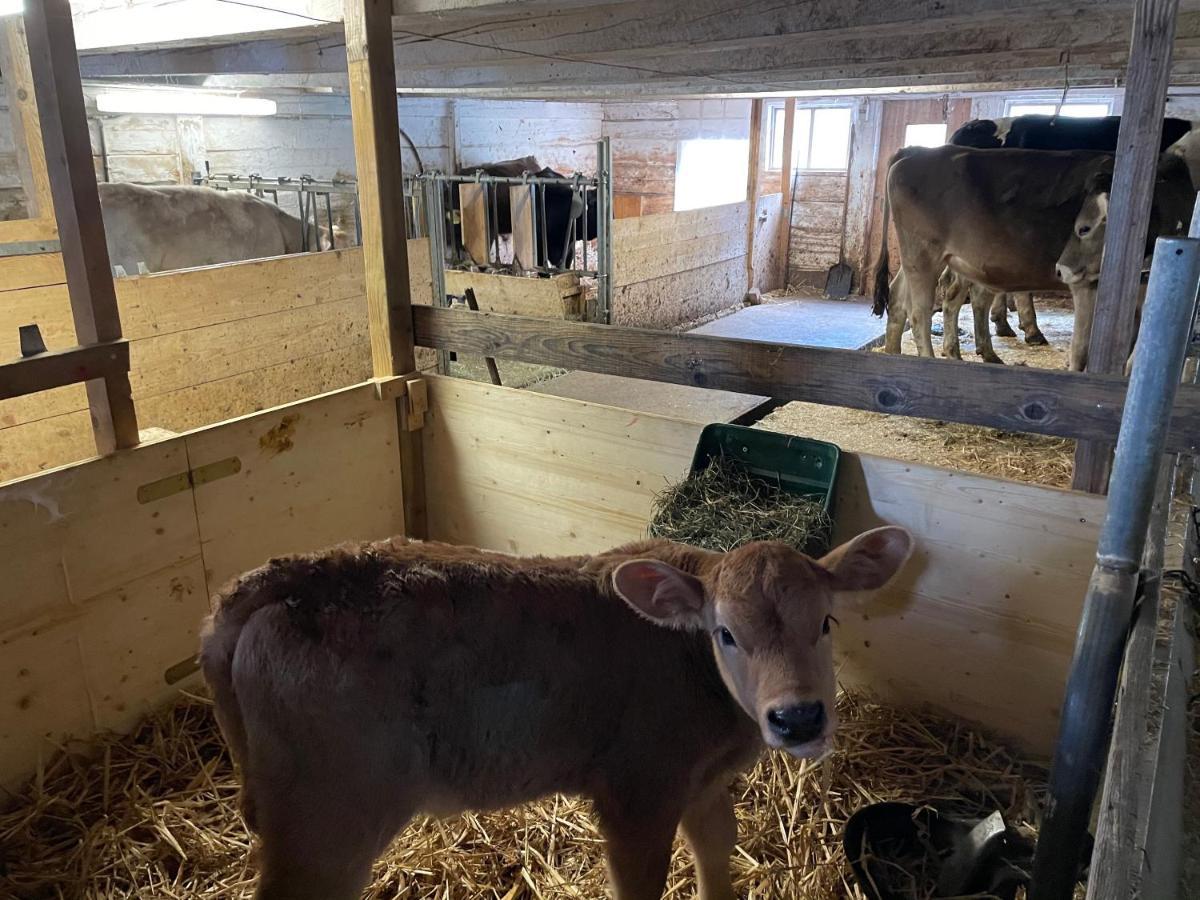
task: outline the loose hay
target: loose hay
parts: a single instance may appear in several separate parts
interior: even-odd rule
[[[724,553],[752,540],[779,540],[801,549],[819,547],[827,542],[832,523],[820,500],[791,494],[752,474],[737,462],[719,456],[712,459],[706,468],[655,495],[649,531],[652,535]]]
[[[0,896],[28,900],[113,900],[117,898],[234,899],[249,897],[255,871],[247,853],[253,844],[236,809],[237,781],[207,700],[189,697],[151,719],[130,737],[104,737],[53,760],[0,816]],[[1031,822],[1044,791],[1045,772],[1022,763],[1010,750],[952,721],[896,710],[854,693],[841,695],[838,751],[822,764],[805,763],[776,752],[765,755],[755,771],[735,783],[740,840],[732,862],[739,895],[747,900],[863,898],[852,882],[840,844],[843,825],[851,813],[865,804],[889,800],[925,802],[981,813],[1000,808],[1012,824]],[[367,899],[417,898],[515,900],[526,898],[604,898],[606,889],[601,842],[586,802],[553,796],[515,810],[436,821],[421,819],[404,832],[377,864]],[[666,898],[691,897],[695,889],[690,854],[677,848]]]

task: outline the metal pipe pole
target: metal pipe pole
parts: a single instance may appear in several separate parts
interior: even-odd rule
[[[597,144],[598,171],[597,210],[597,319],[604,324],[611,324],[613,286],[612,281],[613,265],[611,224],[612,220],[612,173],[611,146],[608,138],[602,138]]]
[[[1157,241],[1138,341],[1139,350],[1127,392],[1110,485],[1109,499],[1085,603],[1066,691],[1047,804],[1037,848],[1029,900],[1071,900],[1083,841],[1108,751],[1112,725],[1113,705],[1126,639],[1129,632],[1139,569],[1170,417],[1194,315],[1200,279],[1200,239],[1172,238]]]

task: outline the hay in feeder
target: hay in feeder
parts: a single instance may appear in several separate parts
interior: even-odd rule
[[[236,809],[237,780],[207,700],[188,696],[126,737],[105,736],[52,760],[0,815],[0,896],[17,900],[94,900],[120,898],[190,900],[243,900],[251,895],[255,869],[249,854],[253,844]],[[740,837],[732,864],[739,897],[749,900],[863,900],[851,877],[840,844],[847,817],[863,805],[888,800],[927,802],[981,815],[996,808],[1013,824],[1031,823],[1044,791],[1045,772],[1023,764],[1013,752],[956,722],[883,706],[860,694],[842,694],[836,752],[822,763],[801,762],[778,752],[766,752],[755,770],[734,783]],[[586,801],[556,796],[510,811],[440,820],[419,819],[401,834],[375,866],[367,900],[580,900],[607,896],[601,841]],[[680,842],[672,862],[667,898],[695,896],[691,857]]]
[[[821,499],[791,494],[757,476],[735,461],[720,456],[713,458],[707,467],[656,495],[649,530],[650,535],[717,551],[728,551],[752,540],[775,540],[816,553],[822,552],[831,532],[832,524]]]

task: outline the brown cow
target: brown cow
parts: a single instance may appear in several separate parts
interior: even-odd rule
[[[763,742],[804,758],[826,754],[835,731],[835,683],[830,625],[836,592],[881,588],[904,563],[913,547],[908,531],[888,526],[861,535],[817,561],[779,543],[753,543],[723,555],[663,541],[643,541],[592,557],[519,558],[467,548],[397,540],[279,559],[242,577],[223,593],[203,638],[202,667],[215,698],[218,719],[242,772],[245,820],[262,840],[258,900],[351,900],[360,896],[373,860],[418,812],[441,816],[511,806],[559,791],[587,796],[596,803],[616,900],[656,900],[663,893],[675,829],[680,826],[695,855],[701,900],[733,899],[728,863],[737,833],[727,782],[756,759]]]

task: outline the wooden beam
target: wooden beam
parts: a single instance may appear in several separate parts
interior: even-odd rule
[[[1088,352],[1087,371],[1102,374],[1122,372],[1134,337],[1134,322],[1145,253],[1145,238],[1149,224],[1179,0],[1135,0],[1128,80],[1113,175],[1112,196],[1119,201],[1110,204],[1103,257]],[[1073,488],[1104,494],[1107,485],[1112,449],[1110,442],[1083,442],[1076,448]]]
[[[781,282],[786,289],[788,281],[790,238],[792,216],[794,177],[794,140],[796,105],[796,98],[788,98],[785,107],[783,153],[781,169],[781,218],[778,239],[778,254],[782,271]]]
[[[344,10],[347,64],[359,192],[365,279],[374,377],[380,378],[416,371],[413,337],[401,160],[390,0],[347,0]],[[406,534],[422,538],[427,530],[422,449],[419,431],[410,431],[402,424],[398,434]]]
[[[761,166],[764,100],[760,99],[752,100],[750,122],[748,158],[747,187],[746,257],[745,262],[747,292],[754,288],[754,250],[758,213],[758,184]]]
[[[57,222],[77,341],[81,345],[120,341],[122,332],[102,219],[68,0],[37,0],[28,4],[24,16],[30,63],[55,216]],[[86,382],[93,429],[98,452],[104,454],[138,444],[138,427],[127,373],[112,374],[104,379]]]
[[[422,307],[413,308],[415,339],[422,346],[566,368],[681,384],[900,415],[973,424],[1011,431],[1083,439],[1107,438],[1118,431],[1126,388],[1125,378],[1016,367],[965,365],[952,361],[803,346],[787,346],[709,336]],[[1189,452],[1200,445],[1200,386],[1181,385],[1167,442],[1171,452]]]
[[[55,221],[40,120],[34,95],[34,89],[24,22],[20,16],[8,16],[1,20],[0,49],[0,64],[12,127],[13,140],[22,184],[26,198],[27,218],[44,222],[46,236],[52,239],[57,237],[57,225]]]
[[[129,348],[127,340],[120,340],[57,351],[52,351],[0,364],[0,401],[68,385],[120,375],[129,371]]]

